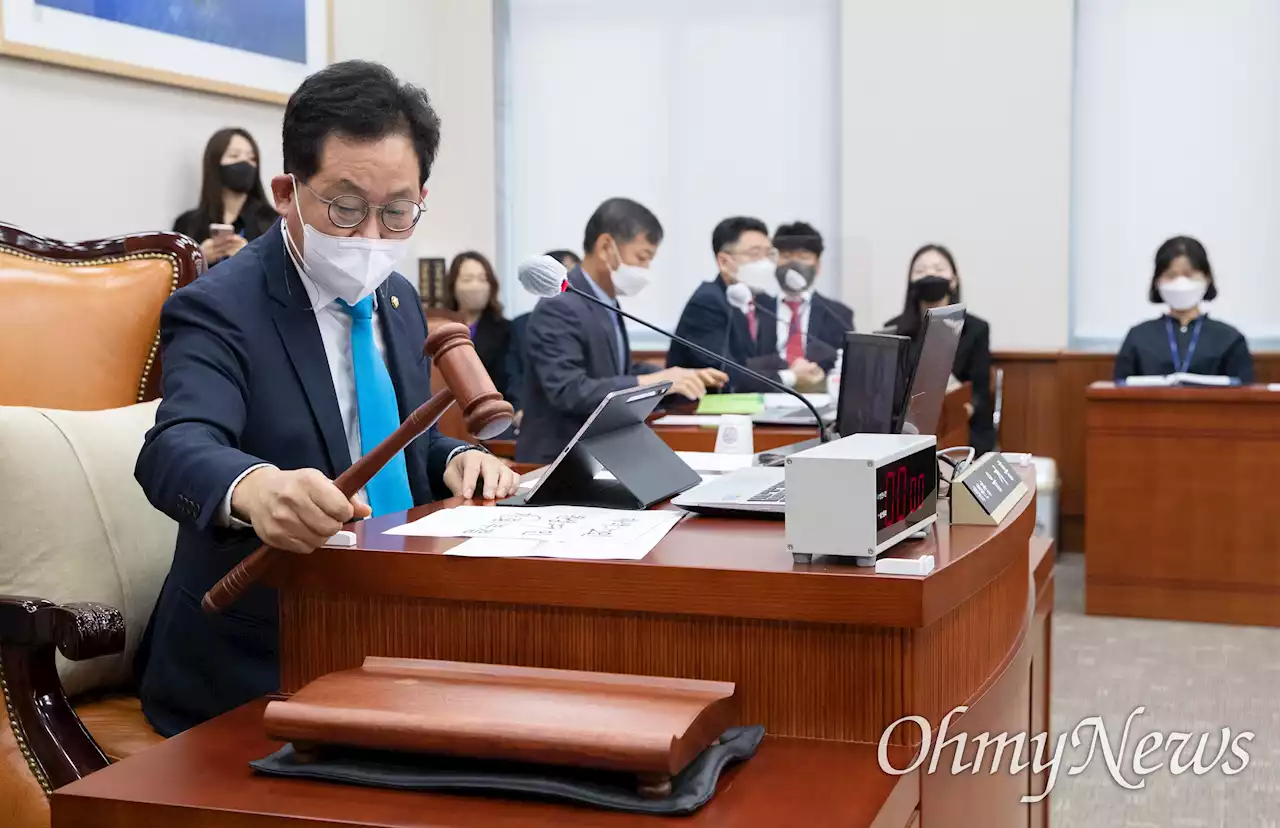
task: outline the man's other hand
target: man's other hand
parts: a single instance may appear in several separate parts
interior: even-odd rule
[[[485,500],[503,499],[512,496],[518,491],[519,479],[517,474],[497,457],[479,450],[471,450],[457,453],[447,467],[442,481],[454,495],[470,499],[474,497]],[[483,487],[477,490],[479,480],[483,480]]]
[[[707,394],[708,385],[718,387],[727,381],[727,375],[714,369],[690,369],[678,367],[673,367],[653,373],[641,375],[637,378],[642,387],[670,380],[672,385],[667,394],[672,395],[679,395],[692,400],[698,400]]]
[[[232,494],[232,513],[248,521],[260,539],[269,546],[298,553],[308,553],[323,545],[349,521],[370,515],[369,507],[355,498],[347,498],[330,479],[315,469],[284,471],[271,467],[263,467],[248,474],[236,486]]]

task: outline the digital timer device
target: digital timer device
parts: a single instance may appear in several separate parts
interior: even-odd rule
[[[856,434],[796,453],[787,458],[785,468],[786,495],[785,532],[787,547],[796,562],[810,562],[814,556],[854,557],[860,565],[873,566],[877,556],[916,531],[936,522],[938,489],[937,438],[932,435]]]

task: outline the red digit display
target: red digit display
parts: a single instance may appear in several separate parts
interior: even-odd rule
[[[909,521],[920,512],[921,508],[936,498],[937,472],[935,452],[931,447],[879,468],[877,478],[877,534],[885,540],[903,528],[899,525]]]

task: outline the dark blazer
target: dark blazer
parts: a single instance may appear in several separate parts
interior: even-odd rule
[[[852,309],[840,302],[815,292],[811,297],[805,351],[806,359],[819,365],[828,373],[834,368],[837,352],[844,347],[845,334],[854,330],[854,314]],[[778,338],[778,310],[781,300],[769,294],[759,294],[756,298],[757,309],[763,309],[766,313],[756,313],[760,324],[758,329],[759,345],[762,353],[778,353],[781,347]]]
[[[252,586],[235,606],[218,615],[205,615],[199,605],[204,592],[260,544],[251,531],[216,528],[213,520],[230,485],[246,468],[265,461],[284,469],[316,468],[333,479],[352,463],[320,331],[302,284],[276,228],[172,296],[164,306],[161,319],[162,401],[137,461],[135,475],[151,503],[180,524],[174,558],[135,662],[144,714],[162,736],[174,734],[279,688],[276,591],[261,585]],[[378,291],[379,316],[390,370],[402,419],[430,397],[430,364],[422,354],[427,325],[412,285],[394,273]],[[431,430],[409,445],[405,456],[414,503],[422,504],[447,495],[441,481],[449,453],[461,444]]]
[[[966,312],[965,319],[954,360],[952,373],[959,381],[970,383],[974,412],[970,419],[970,441],[978,455],[994,450],[996,437],[993,421],[994,409],[991,387],[991,369],[990,328],[987,322],[974,314]],[[888,331],[896,331],[903,317],[898,317],[885,324]],[[912,350],[912,362],[918,357],[919,337],[917,334]]]
[[[776,299],[766,294],[757,294],[757,337],[752,339],[746,315],[728,304],[726,283],[718,276],[699,285],[683,310],[675,333],[777,381],[779,370],[787,368],[786,362],[778,353]],[[844,332],[853,329],[853,311],[842,304],[815,293],[811,304],[809,322],[809,339],[806,343],[806,357],[829,371],[834,367],[836,350],[843,346]],[[711,367],[725,370],[730,377],[724,392],[748,393],[772,391],[776,389],[728,366],[724,362],[711,359],[673,340],[668,352],[666,366],[693,368]]]
[[[1180,363],[1186,359],[1196,328],[1195,323],[1184,328],[1170,317],[1164,316],[1140,323],[1128,332],[1117,355],[1114,372],[1115,381],[1120,382],[1131,376],[1154,375],[1163,376],[1177,371],[1170,348],[1167,324],[1172,324]],[[1187,371],[1191,373],[1234,377],[1244,384],[1252,384],[1255,378],[1253,360],[1245,337],[1235,327],[1205,315]]]
[[[477,353],[499,392],[509,399],[510,379],[507,366],[509,353],[511,348],[511,323],[502,316],[486,311],[477,321],[475,334],[473,340]]]
[[[508,387],[504,395],[517,411],[522,411],[526,378],[526,363],[524,355],[524,345],[526,337],[526,329],[531,316],[530,312],[519,315],[510,321],[509,330],[509,345],[506,356],[505,369],[507,376]]]
[[[526,369],[523,403],[524,416],[517,444],[516,460],[529,463],[549,463],[557,457],[608,393],[638,385],[630,362],[630,347],[625,325],[623,331],[624,360],[620,359],[612,312],[574,293],[566,292],[539,301],[530,315],[525,332],[523,351]],[[574,268],[568,275],[569,283],[590,294],[592,289],[581,268]],[[620,361],[630,366],[625,374],[620,368]]]
[[[279,218],[274,209],[261,202],[248,200],[233,225],[237,232],[250,242],[265,234]],[[211,223],[223,223],[221,215],[215,219],[210,218],[202,208],[197,207],[181,214],[175,221],[172,231],[186,235],[201,244],[211,236],[209,228]]]

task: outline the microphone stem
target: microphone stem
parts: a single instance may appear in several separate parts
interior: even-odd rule
[[[565,289],[592,302],[690,348],[713,361],[730,364],[736,369],[758,381],[796,398],[811,412],[817,425],[820,441],[825,442],[830,440],[821,416],[811,402],[802,394],[780,382],[773,380],[738,363],[733,362],[718,354],[692,341],[664,330],[651,323],[639,318],[584,291],[571,284],[566,284]]]

